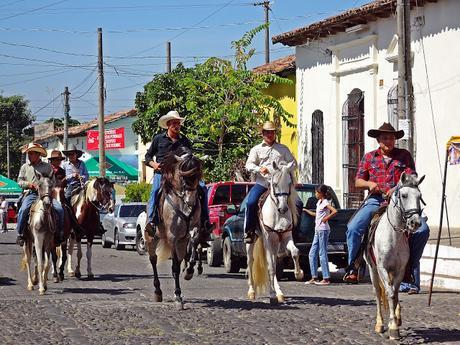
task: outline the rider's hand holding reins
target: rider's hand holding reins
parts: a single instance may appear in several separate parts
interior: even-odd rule
[[[156,163],[158,162],[151,161],[149,165],[155,170],[153,171],[161,171],[161,163]]]
[[[265,175],[269,173],[269,169],[266,167],[261,167],[259,171],[262,175]]]

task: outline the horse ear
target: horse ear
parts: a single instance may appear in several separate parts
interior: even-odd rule
[[[419,180],[418,178],[417,185],[420,185],[423,181],[425,179],[425,175],[423,175]]]
[[[404,184],[407,182],[407,176],[406,172],[404,172],[401,174],[400,181],[403,185]]]

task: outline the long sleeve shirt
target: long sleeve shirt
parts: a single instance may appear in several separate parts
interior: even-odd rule
[[[51,164],[45,162],[40,160],[36,164],[32,165],[29,161],[21,166],[20,171],[18,177],[18,183],[20,187],[24,190],[29,190],[29,184],[33,184],[38,185],[39,179],[37,175],[37,172],[45,176],[51,176],[53,170]]]
[[[77,172],[80,176],[84,184],[87,180],[88,182],[89,175],[86,166],[84,162],[80,160],[76,160],[78,161],[74,164],[70,162],[70,161],[66,163],[64,168],[67,184],[68,185],[80,184],[80,180],[79,179],[74,177],[73,174]]]
[[[282,144],[275,142],[270,146],[264,142],[262,142],[251,149],[246,164],[246,170],[255,174],[256,174],[256,183],[268,188],[268,174],[264,175],[260,173],[260,167],[266,167],[271,171],[274,162],[277,166],[285,165],[290,172],[294,171],[297,167],[297,163],[289,149],[289,148]]]
[[[192,145],[189,139],[182,134],[177,141],[173,141],[166,132],[155,135],[153,139],[151,145],[145,155],[145,163],[148,165],[149,162],[154,161],[161,164],[163,160],[167,153],[176,151],[177,149],[182,148],[192,149]]]

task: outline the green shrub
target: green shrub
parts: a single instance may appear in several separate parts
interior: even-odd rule
[[[125,191],[125,196],[124,201],[129,202],[148,202],[149,197],[150,197],[151,186],[152,185],[145,182],[140,182],[142,183],[136,183],[128,184]]]

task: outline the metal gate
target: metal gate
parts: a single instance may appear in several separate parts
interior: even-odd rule
[[[364,154],[364,93],[359,89],[353,89],[348,96],[347,100],[344,104],[342,110],[342,123],[343,145],[343,165],[344,191],[343,195],[344,201],[344,206],[348,208],[358,208],[364,198],[364,192],[355,187],[355,178],[360,160]]]
[[[312,183],[319,184],[324,184],[324,135],[323,116],[323,112],[319,110],[315,110],[312,115],[312,125],[311,129],[312,139]]]

